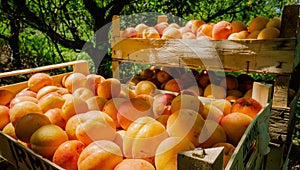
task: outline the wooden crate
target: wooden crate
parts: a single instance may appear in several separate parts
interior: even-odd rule
[[[179,67],[187,67],[204,70],[202,69],[230,72],[248,72],[276,75],[273,89],[272,100],[272,106],[290,110],[289,114],[289,119],[287,123],[287,132],[285,144],[288,147],[291,143],[293,131],[295,124],[295,114],[296,104],[300,96],[300,91],[298,91],[289,104],[288,98],[291,76],[300,62],[299,43],[300,38],[299,29],[299,5],[289,5],[284,7],[282,17],[281,38],[262,40],[215,40],[211,41],[205,40],[192,40],[170,39],[166,40],[160,39],[143,39],[135,38],[127,39],[121,37],[120,22],[120,16],[114,16],[112,24],[112,49],[113,69],[114,75],[118,75],[118,70],[120,62],[129,62],[154,65],[158,66]],[[275,167],[282,167],[282,162],[286,161],[283,156],[274,161]],[[158,22],[167,21],[166,16],[158,16]],[[288,155],[286,149],[284,155]]]
[[[62,170],[62,168],[50,161],[35,153],[31,150],[20,143],[11,137],[5,134],[0,131],[0,142],[1,140],[0,149],[0,155],[8,161],[18,169],[33,169]],[[72,72],[79,72],[85,74],[89,74],[89,70],[88,61],[77,61],[59,64],[40,67],[32,69],[21,70],[3,73],[0,73],[0,78],[15,76],[23,74],[31,74],[33,73],[47,71],[65,67],[72,66],[73,70]],[[14,94],[16,94],[23,89],[27,87],[27,82],[23,82],[0,87],[0,91],[6,90]],[[70,71],[69,73],[61,74],[53,76],[54,84],[60,84],[62,79],[66,75],[71,73]]]
[[[118,75],[119,62],[129,62],[154,65],[158,66],[179,67],[187,67],[204,70],[203,69],[220,71],[247,72],[270,74],[277,74],[274,88],[273,105],[280,107],[288,107],[288,91],[290,76],[293,72],[294,68],[299,64],[300,60],[299,54],[294,51],[300,47],[299,42],[297,45],[298,18],[298,14],[295,18],[295,13],[299,11],[299,6],[291,5],[293,6],[286,6],[282,18],[282,23],[281,38],[262,40],[251,39],[239,40],[194,40],[172,39],[153,39],[131,38],[124,38],[120,36],[120,16],[114,16],[112,24],[112,36],[111,40],[112,54],[112,63],[114,75]],[[168,19],[163,16],[158,16],[158,23]]]
[[[0,148],[0,155],[6,159],[18,169],[62,169],[61,167],[35,153],[11,137],[5,134],[0,131],[0,139],[1,143]],[[255,141],[259,144],[256,139],[258,135],[262,132],[259,127],[262,123],[267,121],[271,104],[269,103],[270,95],[270,88],[266,86],[259,83],[255,83],[254,90],[253,94],[254,98],[261,102],[264,106],[258,117],[254,119],[254,120],[246,131],[240,142],[237,147],[236,151],[229,163],[230,167],[232,166],[236,166],[240,167],[240,165],[245,156],[249,157],[249,155],[245,155],[246,151],[248,153],[254,141]],[[1,78],[5,77],[14,76],[22,74],[29,74],[70,66],[74,67],[72,72],[79,72],[85,74],[89,74],[88,68],[88,63],[85,61],[76,61],[74,62],[66,63],[35,68],[35,69],[20,70],[11,72],[3,73],[0,74]],[[15,94],[19,92],[23,89],[27,87],[27,82],[23,82],[0,87],[0,90],[7,90]],[[222,162],[223,158],[222,151],[223,148],[218,148],[219,153],[218,160],[212,163],[217,167],[222,167]],[[249,158],[252,163],[246,166],[256,165],[253,162],[259,162],[263,159],[257,159],[258,152],[255,149],[254,155]],[[66,74],[70,74],[71,72],[66,73],[53,76],[55,84],[60,84],[62,79]],[[201,97],[200,99],[205,103],[209,103],[212,99],[205,98]],[[210,150],[207,150],[207,154],[211,152]],[[254,159],[255,157],[255,161],[251,161]]]
[[[269,141],[270,139],[268,133],[268,124],[272,106],[270,95],[270,86],[266,86],[262,84],[255,82],[254,85],[253,98],[257,100],[263,104],[263,108],[253,120],[246,130],[244,134],[236,147],[236,148],[225,169],[226,170],[244,169],[251,170],[259,170],[263,169],[264,156],[267,154]],[[196,150],[179,153],[178,160],[178,170],[191,169],[196,170],[207,169],[216,170],[220,169],[220,162],[223,163],[219,158],[220,156],[222,161],[223,152],[215,148],[209,148],[205,150],[205,155],[201,154],[202,150]],[[198,155],[203,155],[202,157]]]

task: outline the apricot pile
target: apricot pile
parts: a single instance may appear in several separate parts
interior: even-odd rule
[[[248,25],[244,22],[236,20],[229,22],[224,20],[217,22],[213,22],[207,23],[202,20],[189,20],[185,25],[181,26],[175,23],[171,23],[163,22],[157,24],[153,26],[149,26],[142,23],[137,25],[134,27],[129,27],[122,31],[120,36],[126,38],[142,38],[147,39],[151,38],[172,39],[183,39],[216,40],[223,40],[230,39],[228,40],[247,39],[265,39],[278,38],[280,35],[281,24],[281,20],[279,17],[269,18],[262,16],[257,16],[250,21]]]
[[[223,99],[227,99],[233,102],[239,98],[244,97],[251,97],[252,93],[252,89],[254,78],[247,74],[241,74],[237,76],[230,74],[220,74],[216,72],[204,70],[200,71],[191,69],[185,69],[170,67],[163,67],[159,68],[151,67],[142,70],[138,73],[130,78],[126,83],[132,86],[135,86],[137,92],[140,93],[141,87],[145,87],[148,91],[148,94],[152,93],[156,89],[164,90],[178,93],[183,90],[196,93],[197,95],[209,98]],[[147,89],[146,86],[150,86]]]
[[[80,73],[71,73],[65,76],[59,84],[55,84],[50,75],[37,73],[28,79],[28,87],[13,95],[10,101],[0,107],[1,131],[45,158],[50,160],[65,169],[113,169],[118,170],[129,169],[177,169],[177,153],[192,150],[198,147],[207,148],[219,146],[224,146],[227,153],[224,158],[224,168],[247,127],[263,107],[252,98],[242,97],[232,103],[226,99],[216,99],[212,102],[206,103],[199,98],[199,94],[192,90],[183,89],[179,79],[171,79],[172,75],[162,71],[157,73],[147,70],[141,74],[160,75],[156,80],[160,83],[165,84],[165,92],[160,91],[154,83],[148,80],[141,81],[134,88],[122,85],[118,79],[112,78],[106,79],[99,75],[84,75]],[[226,84],[228,90],[238,89],[236,82],[230,77],[226,77],[227,82],[220,81],[220,87]]]

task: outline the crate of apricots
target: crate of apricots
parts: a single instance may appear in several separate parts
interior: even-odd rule
[[[268,86],[253,82],[253,97],[241,97],[232,102],[224,98],[204,97],[199,95],[196,90],[191,89],[171,90],[159,89],[154,83],[148,80],[142,80],[133,86],[129,83],[125,84],[115,78],[105,78],[99,75],[89,73],[87,61],[77,61],[68,63],[47,66],[26,70],[20,70],[15,72],[1,73],[0,76],[13,76],[19,74],[32,73],[28,81],[0,87],[1,104],[0,109],[1,122],[0,141],[0,155],[9,161],[18,169],[99,169],[110,170],[145,169],[153,170],[172,169],[201,169],[205,167],[209,169],[232,169],[246,167],[252,168],[261,164],[263,156],[268,151],[262,152],[267,148],[266,129],[263,129],[268,121],[271,105],[268,99]],[[51,76],[43,71],[59,67],[64,67],[73,65],[73,72]]]
[[[112,57],[115,61],[114,69],[118,69],[118,62],[133,62],[145,64],[154,64],[164,66],[168,66],[191,67],[201,69],[208,69],[247,72],[272,73],[291,73],[293,69],[299,62],[294,59],[295,54],[297,25],[295,25],[291,35],[287,33],[287,25],[294,23],[298,23],[298,18],[292,21],[292,17],[284,15],[281,17],[268,18],[264,16],[257,16],[249,21],[242,21],[238,20],[228,21],[223,20],[211,22],[206,22],[200,19],[187,20],[180,23],[174,22],[165,15],[157,15],[157,23],[151,24],[142,21],[134,25],[129,21],[126,22],[129,26],[122,28],[122,21],[127,19],[126,16],[114,16],[112,20]],[[288,29],[294,27],[290,25]],[[219,60],[222,64],[218,64]]]

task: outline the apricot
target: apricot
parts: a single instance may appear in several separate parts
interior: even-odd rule
[[[65,142],[61,144],[60,144],[54,153],[52,160],[54,163],[67,170],[74,170],[78,169],[78,165],[77,164],[79,156],[83,150],[86,146],[84,143],[78,140],[69,140]]]
[[[219,126],[219,123],[213,120],[206,120],[203,128],[202,129],[199,139],[200,143],[200,147],[203,148],[209,148],[216,144],[217,143],[226,142],[227,140],[226,134],[224,130],[220,124]]]
[[[205,24],[201,25],[198,29],[196,35],[197,33],[197,37],[202,36],[207,36],[212,37],[212,34],[213,26],[209,24]]]
[[[245,23],[241,21],[237,20],[231,22],[232,29],[232,33],[237,33],[244,30],[247,30],[247,27]]]
[[[30,96],[26,96],[26,95],[24,96],[17,96],[12,99],[9,105],[9,106],[11,109],[14,105],[23,101],[29,101],[37,104],[38,102],[38,100],[34,97]]]
[[[11,137],[17,140],[18,139],[15,133],[15,129],[11,122],[9,122],[2,130],[3,133],[10,136]]]
[[[131,98],[132,98],[136,97],[135,90],[133,90],[128,87],[122,86],[121,89],[119,96],[116,98],[128,98],[126,99]]]
[[[87,78],[84,74],[75,72],[73,73],[71,73],[66,79],[64,84],[66,89],[71,93],[77,89],[77,88],[82,87],[86,87],[87,79]]]
[[[16,125],[18,120],[23,116],[29,113],[38,113],[43,114],[42,110],[41,109],[38,104],[28,101],[25,101],[18,103],[11,108],[10,111],[10,120],[15,128]]]
[[[165,111],[166,107],[171,105],[172,100],[176,97],[174,94],[170,94],[166,93],[167,94],[157,94],[153,97],[153,101],[152,108],[154,114],[156,118],[161,115],[165,113]]]
[[[108,114],[113,120],[113,121],[115,124],[117,128],[121,127],[118,121],[117,116],[120,105],[125,101],[127,100],[123,98],[114,98],[109,100],[104,104],[102,111]]]
[[[29,78],[28,82],[28,86],[29,90],[33,91],[34,92],[38,92],[41,88],[45,86],[52,85],[54,84],[53,78],[48,74],[44,73],[35,73]]]
[[[143,31],[150,26],[145,25],[147,24],[141,23],[137,25],[136,25],[134,29],[136,30],[136,38],[142,38],[143,36]]]
[[[29,96],[35,98],[37,98],[37,93],[27,89],[26,87],[25,89],[24,89],[16,94],[15,97],[20,96]],[[46,85],[45,87],[47,87]]]
[[[182,34],[182,39],[196,39],[196,35],[194,33],[190,32],[186,32]]]
[[[65,98],[64,100],[63,97],[56,92],[51,92],[44,96],[38,101],[38,105],[39,105],[43,112],[44,113],[48,111],[49,109],[58,108],[62,108],[65,102]]]
[[[275,17],[271,19],[270,19],[266,25],[266,28],[273,27],[277,28],[279,31],[281,28],[281,19],[279,17]]]
[[[254,31],[249,34],[246,38],[249,39],[257,39],[258,36],[260,32],[260,30],[256,30],[258,31]]]
[[[142,38],[146,39],[153,38],[160,38],[160,35],[158,31],[153,27],[149,27],[145,29],[144,29],[142,34]]]
[[[80,87],[78,88],[73,92],[73,96],[76,97],[80,98],[86,101],[90,98],[95,96],[93,92],[88,88],[84,87]]]
[[[219,99],[225,99],[226,97],[226,91],[224,87],[212,84],[209,84],[204,90],[204,97],[208,97],[211,96],[212,98]]]
[[[203,112],[204,108],[203,102],[197,97],[192,95],[184,94],[182,94],[177,96],[172,100],[171,104],[171,108],[172,112],[173,113],[182,109],[190,109],[195,111],[201,114]]]
[[[228,37],[227,39],[230,40],[236,40],[245,39],[246,38],[245,34],[242,34],[239,32],[235,33],[231,33]]]
[[[144,81],[140,81],[139,84],[138,82],[135,88],[135,93],[136,95],[143,94],[148,94],[150,95],[155,93],[157,88],[155,84],[150,81],[146,80],[142,80]]]
[[[41,127],[34,132],[31,137],[30,140],[31,149],[36,153],[46,158],[51,160],[53,155],[61,143],[68,141],[68,137],[65,131],[58,126],[52,124],[48,124]]]
[[[154,164],[154,158],[157,147],[161,141],[162,141],[169,136],[167,135],[165,127],[161,123],[150,117],[146,116],[137,119],[130,125],[126,131],[124,136],[123,141],[124,156],[128,158],[139,158],[144,159],[148,161],[153,164]]]
[[[112,141],[115,143],[119,146],[123,154],[124,154],[123,149],[123,141],[126,131],[124,130],[117,130],[115,139]]]
[[[211,102],[211,104],[215,106],[222,111],[224,115],[230,114],[231,113],[231,109],[232,105],[231,102],[225,99],[217,99]]]
[[[204,106],[204,110],[201,114],[202,117],[207,120],[212,120],[217,122],[221,122],[220,121],[224,115],[222,111],[223,110],[221,110],[217,107],[214,105],[210,103],[211,104],[205,104]]]
[[[185,27],[190,28],[194,34],[196,33],[198,29],[201,25],[205,24],[206,23],[202,20],[190,20],[186,23]]]
[[[65,130],[70,139],[77,139],[76,132],[77,127],[82,123],[83,123],[86,121],[91,120],[95,121],[104,122],[104,121],[115,130],[116,126],[112,120],[106,113],[99,111],[92,110],[94,111],[89,111],[84,113],[73,115],[67,122],[65,128]]]
[[[141,159],[125,159],[119,163],[114,169],[115,170],[126,170],[130,169],[143,170],[155,170],[155,168],[152,164],[145,160]]]
[[[62,109],[62,116],[66,121],[71,117],[76,114],[84,113],[85,112],[89,111],[87,103],[82,99],[77,97],[71,96],[73,97],[68,98],[63,105],[61,109]]]
[[[120,94],[121,88],[121,83],[118,79],[114,78],[109,78],[107,79],[100,82],[102,83],[98,84],[97,92],[98,96],[104,97],[106,99],[110,99],[116,97]]]
[[[224,154],[223,159],[223,167],[225,168],[227,165],[233,154],[235,150],[235,146],[234,146],[231,144],[227,142],[220,142],[222,143],[218,143],[212,146],[213,147],[224,147],[223,156]]]
[[[180,92],[182,90],[183,86],[183,84],[180,79],[171,79],[169,80],[168,80],[164,86],[164,90],[170,91],[173,92]]]
[[[82,122],[77,126],[75,134],[77,139],[81,141],[87,145],[94,141],[99,140],[108,140],[112,141],[115,139],[116,135],[116,129],[110,126],[108,122],[107,123],[105,119],[96,119],[98,120],[90,119],[92,120],[87,120],[83,122]]]
[[[36,97],[38,100],[42,98],[44,96],[49,93],[58,91],[59,89],[59,87],[52,85],[48,85],[50,86],[46,86],[42,88],[36,93]]]
[[[194,36],[196,34],[192,33],[192,30],[190,28],[186,27],[181,27],[178,29],[182,35],[189,32],[190,34],[191,32]]]
[[[15,96],[13,93],[7,90],[0,90],[0,105],[8,105],[10,102]]]
[[[199,142],[199,137],[202,129],[204,125],[205,121],[200,114],[193,110],[189,109],[180,109],[170,115],[167,122],[167,127],[166,129],[170,137],[171,136],[185,138],[192,142],[196,148],[197,147],[198,147],[200,143]]]
[[[180,32],[177,28],[171,27],[167,27],[169,28],[166,28],[163,32],[161,39],[181,39],[182,37],[181,33]]]
[[[156,29],[160,36],[161,37],[163,33],[164,29],[166,29],[168,26],[168,24],[163,23],[159,23],[155,25],[154,28]]]
[[[232,27],[230,23],[226,21],[220,21],[213,26],[212,34],[212,38],[215,40],[223,40],[228,38],[228,37],[232,32]]]
[[[49,121],[48,117],[43,114],[35,113],[28,113],[19,119],[15,127],[15,133],[18,139],[24,142],[28,143],[30,142],[30,138],[35,131],[41,127],[48,124],[51,124],[50,119]]]
[[[73,117],[71,117],[66,121],[65,130],[68,136],[69,140],[77,140],[76,134],[76,130],[77,126],[81,123],[80,117],[78,117],[82,115],[86,113],[83,113],[78,115],[77,114],[72,116]]]
[[[85,77],[87,78],[86,87],[92,91],[94,95],[95,94],[97,93],[97,88],[99,83],[100,83],[104,80],[106,79],[103,76],[94,74],[89,74]]]
[[[77,166],[78,164],[78,170],[95,169],[107,170],[111,170],[113,169],[123,160],[123,156],[121,150],[118,145],[111,141],[103,140],[98,140],[100,141],[95,141],[90,144],[85,148],[84,149],[79,156]]]
[[[232,75],[227,75],[221,80],[220,85],[221,86],[228,90],[237,89],[238,89],[239,84],[238,83],[237,77],[236,77]]]
[[[184,138],[178,137],[169,137],[165,139],[159,144],[155,153],[155,166],[157,170],[174,169],[174,170],[177,169],[177,156],[179,152],[190,151],[188,150],[193,150],[195,147],[192,142]]]
[[[108,100],[100,96],[93,96],[86,100],[87,106],[88,104],[88,109],[91,110],[98,110],[102,111],[105,104]]]
[[[233,112],[223,117],[220,123],[220,124],[225,131],[227,138],[229,143],[233,144],[236,147],[240,140],[247,128],[250,123],[252,122],[252,118],[249,116],[243,113],[237,112]]]
[[[117,115],[117,119],[121,127],[126,130],[132,122],[139,118],[139,117],[148,116],[152,116],[151,106],[145,101],[143,99],[137,98],[133,98],[123,102],[122,103],[119,108]]]
[[[227,93],[227,97],[230,96],[232,96],[236,98],[237,99],[243,97],[243,94],[240,90],[234,89],[230,90],[228,90]]]
[[[243,97],[238,99],[232,104],[231,112],[238,112],[243,113],[248,115],[252,118],[253,118],[259,113],[262,108],[262,105],[256,100],[251,98]]]
[[[267,23],[269,22],[269,19],[266,17],[262,16],[258,16],[256,17],[250,21],[248,29],[249,32],[251,33],[255,31],[259,31],[265,28]]]
[[[163,83],[167,81],[171,78],[171,76],[167,71],[163,70],[162,70],[158,72],[157,75],[157,80],[161,83]]]
[[[280,32],[277,28],[273,27],[267,27],[269,28],[265,28],[261,30],[257,37],[257,39],[265,39],[278,38],[280,36]]]
[[[52,108],[54,109],[50,109],[46,112],[43,114],[47,116],[51,123],[57,125],[63,129],[65,129],[66,122],[64,118],[63,120],[62,114],[62,110],[59,108]]]
[[[9,108],[6,106],[0,105],[0,130],[2,130],[10,121]]]
[[[121,34],[122,37],[127,38],[136,38],[137,36],[137,32],[134,27],[129,27],[125,29]]]

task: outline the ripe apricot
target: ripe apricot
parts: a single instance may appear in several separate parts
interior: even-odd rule
[[[281,19],[279,17],[275,17],[271,19],[270,19],[268,23],[266,24],[266,28],[270,27],[274,27],[278,29],[279,31],[281,28]]]
[[[223,128],[224,129],[227,136],[228,142],[234,145],[236,147],[240,140],[248,126],[252,121],[252,118],[249,116],[243,113],[237,112],[233,112],[223,117],[220,123],[220,124]]]
[[[56,150],[51,161],[63,168],[69,170],[76,170],[78,169],[78,165],[77,164],[79,156],[83,150],[86,146],[84,143],[78,140],[69,140],[59,145],[59,146]]]
[[[197,37],[202,36],[207,36],[212,37],[212,34],[213,26],[209,24],[204,24],[200,26],[197,31]]]
[[[10,120],[15,128],[16,125],[18,120],[23,116],[29,113],[38,113],[43,114],[42,110],[41,109],[38,104],[28,101],[25,101],[18,103],[11,108],[10,111]]]
[[[6,106],[0,105],[0,130],[2,130],[10,121],[9,108]]]
[[[108,170],[112,170],[119,163],[123,160],[123,155],[118,145],[111,141],[105,140],[97,140],[99,141],[95,141],[90,144],[83,150],[79,156],[78,161],[78,170],[95,169]]]
[[[15,133],[18,139],[24,142],[28,143],[30,142],[30,138],[35,131],[41,127],[48,124],[51,124],[50,119],[49,121],[48,117],[43,114],[35,113],[29,113],[20,118],[17,123],[15,127]]]
[[[278,38],[280,36],[280,32],[277,28],[273,27],[269,27],[267,28],[263,28],[265,29],[261,30],[257,37],[257,39],[265,39]]]
[[[215,40],[223,40],[228,38],[228,37],[232,32],[232,27],[230,23],[226,21],[220,21],[213,26],[212,34],[212,38]]]
[[[51,123],[57,125],[63,129],[65,129],[66,121],[64,120],[62,116],[62,112],[61,108],[52,108],[54,109],[50,109],[46,112],[43,114],[47,116]]]
[[[152,82],[147,80],[142,80],[144,81],[140,81],[136,86],[135,89],[135,93],[136,95],[143,94],[150,94],[148,95],[154,94],[156,89],[157,89],[156,85]]]
[[[0,105],[8,105],[10,102],[15,96],[13,93],[7,90],[0,90]]]
[[[66,100],[62,106],[62,116],[66,121],[71,117],[76,114],[84,113],[85,112],[89,111],[87,103],[82,99],[77,97],[72,96]]]
[[[37,104],[38,102],[38,100],[34,97],[30,96],[26,96],[26,95],[24,96],[17,96],[12,99],[9,105],[10,109],[11,108],[16,104],[23,101],[29,101]]]
[[[45,86],[52,85],[54,84],[53,78],[48,74],[44,73],[37,73],[33,74],[29,79],[28,82],[28,86],[29,90],[33,91],[34,92],[38,92],[41,88]]]
[[[185,138],[192,142],[196,148],[197,147],[198,147],[200,143],[199,141],[199,137],[202,129],[204,125],[205,121],[199,113],[193,110],[189,109],[180,109],[170,115],[167,122],[167,131],[170,137],[171,136]]]
[[[59,145],[68,140],[68,137],[65,131],[58,126],[52,124],[48,124],[41,127],[34,132],[31,137],[30,140],[31,149],[38,154],[46,158],[51,159],[56,150],[59,146]]]
[[[247,27],[245,23],[241,21],[237,20],[231,22],[232,29],[232,33],[237,33],[244,30],[247,30]]]
[[[192,142],[184,138],[176,137],[168,137],[161,142],[158,147],[155,154],[155,166],[157,170],[172,169],[177,169],[177,156],[179,152],[193,150],[195,147]]]
[[[65,85],[65,89],[66,87],[70,93],[71,93],[77,89],[77,88],[82,87],[86,87],[87,79],[85,75],[84,74],[75,72],[76,73],[72,73],[67,77],[66,78],[64,85]]]
[[[139,117],[148,116],[152,116],[153,112],[152,114],[151,106],[144,100],[139,98],[133,98],[123,102],[122,103],[119,108],[117,115],[117,119],[121,127],[126,130],[132,122],[139,118]]]
[[[125,159],[119,163],[114,169],[115,170],[126,170],[130,169],[143,170],[155,170],[155,168],[152,164],[145,160],[141,159]]]
[[[106,99],[110,99],[116,97],[120,94],[121,88],[121,83],[118,79],[114,78],[108,78],[108,79],[101,81],[102,82],[98,84],[97,92],[98,96],[104,97]]]
[[[248,29],[249,32],[251,33],[255,31],[259,31],[265,28],[267,23],[269,22],[269,19],[266,17],[262,16],[258,16],[256,17],[250,21]]]
[[[153,27],[149,27],[143,30],[142,36],[144,39],[155,38],[160,38],[160,35],[158,31]]]

